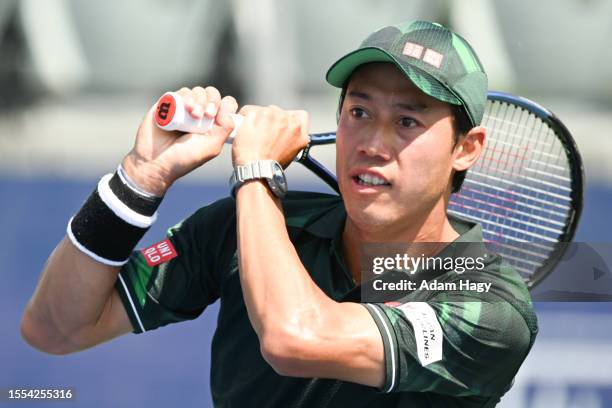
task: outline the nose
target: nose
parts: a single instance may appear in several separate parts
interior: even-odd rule
[[[381,128],[364,135],[357,147],[358,154],[371,158],[377,158],[384,161],[390,160],[391,156],[391,151],[392,135],[390,131],[384,128]]]

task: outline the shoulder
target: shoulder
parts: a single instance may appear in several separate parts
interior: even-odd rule
[[[529,333],[530,348],[538,332],[537,318],[534,310],[529,291],[524,279],[510,263],[499,254],[488,249],[485,249],[483,268],[479,270],[472,270],[460,275],[455,275],[453,281],[458,282],[488,283],[488,289],[482,293],[468,289],[451,295],[443,294],[439,296],[449,301],[456,301],[472,307],[469,303],[474,302],[488,304],[485,308],[486,314],[471,314],[471,316],[478,316],[478,320],[485,321],[490,317],[497,321],[512,320],[519,319],[523,324],[515,323]]]
[[[532,336],[531,346],[538,331],[537,317],[534,310],[529,289],[522,275],[505,259],[498,254],[498,264],[497,269],[493,275],[494,279],[492,287],[494,288],[494,294],[512,306],[525,322]]]
[[[304,226],[312,223],[331,212],[344,211],[344,207],[342,199],[337,195],[313,192],[296,191],[289,192],[282,202],[287,224],[291,226]]]

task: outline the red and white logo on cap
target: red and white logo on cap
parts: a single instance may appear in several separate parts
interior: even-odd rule
[[[420,59],[422,55],[424,48],[424,47],[418,44],[410,42],[406,42],[402,53],[405,55],[410,56],[417,59]]]
[[[443,60],[443,55],[431,49],[427,49],[424,54],[423,59],[424,62],[436,67],[436,68],[440,68],[441,65]]]
[[[411,42],[406,42],[403,49],[402,54],[418,59],[422,59],[422,61],[439,69],[441,65],[444,58],[444,55],[434,50],[430,49],[418,44]]]
[[[148,266],[152,267],[168,261],[174,258],[178,255],[170,240],[166,239],[140,251],[144,257],[146,261]]]

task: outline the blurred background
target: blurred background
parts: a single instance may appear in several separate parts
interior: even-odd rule
[[[338,92],[324,81],[325,72],[337,58],[357,46],[366,35],[384,25],[412,19],[429,19],[451,26],[473,44],[489,73],[491,89],[514,93],[536,100],[556,113],[573,133],[584,159],[587,182],[584,213],[576,241],[612,243],[612,224],[608,216],[612,195],[612,56],[608,43],[612,32],[612,2],[604,0],[392,0],[283,1],[141,0],[124,1],[82,0],[0,0],[0,263],[2,282],[0,286],[0,390],[15,387],[75,387],[77,400],[69,406],[98,407],[115,406],[152,407],[180,404],[185,407],[210,406],[209,377],[210,340],[215,326],[217,305],[213,305],[197,320],[137,336],[131,335],[78,354],[65,357],[47,356],[28,347],[19,336],[19,320],[47,257],[64,233],[67,221],[86,198],[101,175],[112,171],[132,146],[135,132],[145,112],[163,92],[186,86],[214,84],[224,94],[233,94],[241,104],[271,104],[310,111],[312,132],[334,130]],[[509,393],[503,398],[501,407],[599,408],[612,406],[612,306],[608,303],[537,303],[541,334]],[[161,239],[165,229],[207,203],[226,195],[231,163],[227,147],[222,155],[175,185],[162,205],[159,220],[143,239],[143,246]],[[296,164],[288,172],[291,189],[328,190]],[[333,164],[332,150],[320,153],[324,162]]]

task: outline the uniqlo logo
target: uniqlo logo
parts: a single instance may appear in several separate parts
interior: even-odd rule
[[[410,42],[406,42],[402,53],[405,55],[410,56],[417,59],[420,59],[424,48],[423,46]]]
[[[170,240],[166,239],[140,251],[145,259],[149,267],[155,266],[170,260],[174,258],[178,255]]]
[[[423,61],[439,69],[441,65],[444,58],[442,54],[435,51],[431,49],[427,49],[423,58]]]

